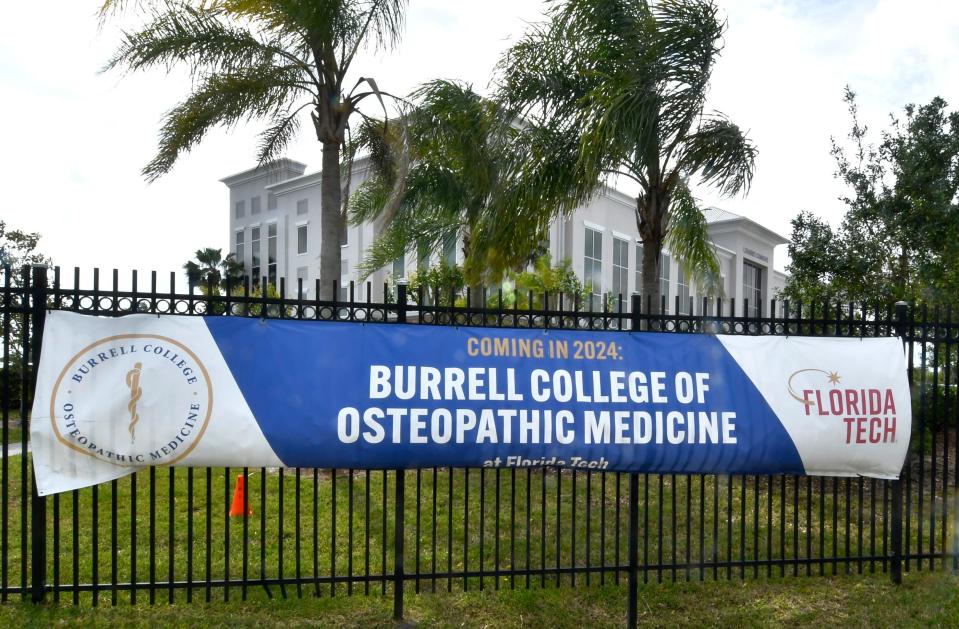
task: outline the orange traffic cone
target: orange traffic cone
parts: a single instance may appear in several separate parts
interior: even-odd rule
[[[245,488],[244,475],[238,475],[229,514],[232,517],[241,516],[251,516],[253,513],[247,502],[247,510],[244,514],[245,492]]]

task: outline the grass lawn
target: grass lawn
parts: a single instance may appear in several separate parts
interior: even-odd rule
[[[19,425],[15,427],[8,427],[8,431],[9,437],[8,443],[12,445],[16,444],[20,444],[22,441],[22,429]]]
[[[48,499],[48,582],[102,584],[100,594],[80,593],[81,604],[111,602],[110,582],[230,579],[230,598],[241,596],[240,578],[304,577],[303,591],[312,589],[310,575],[359,576],[353,583],[338,582],[335,597],[352,590],[366,593],[365,573],[371,575],[370,591],[390,590],[375,576],[393,574],[394,474],[337,472],[250,470],[248,489],[252,518],[229,518],[227,512],[238,470],[210,470],[161,469]],[[842,562],[842,558],[883,554],[883,491],[869,482],[848,481],[765,478],[650,477],[641,479],[640,556],[649,580],[717,579],[798,574],[835,574],[882,571],[881,561]],[[497,569],[547,569],[547,576],[530,579],[554,587],[557,566],[625,566],[627,546],[627,478],[610,476],[533,471],[513,473],[437,470],[435,483],[432,471],[406,472],[406,571],[486,571],[489,576],[438,580],[438,590],[506,589],[512,585],[510,576],[490,574]],[[29,582],[23,548],[29,545],[22,523],[30,508],[19,500],[29,458],[15,457],[7,464],[7,520],[9,584]],[[615,579],[614,572],[561,576],[563,585],[602,585]],[[822,564],[771,567],[749,561],[781,558],[823,558]],[[409,582],[409,589],[431,590],[431,579]],[[172,596],[177,603],[188,599],[182,586]],[[223,587],[212,588],[212,599],[224,599]],[[120,591],[116,599],[128,603],[130,591]],[[157,600],[168,600],[169,591],[157,590]],[[320,584],[321,596],[330,596],[329,584]],[[203,586],[194,586],[196,599],[204,598]],[[713,562],[734,562],[733,566],[710,567]],[[147,598],[148,592],[139,586],[136,598]],[[525,586],[526,576],[515,576],[515,584]],[[110,514],[116,504],[116,528]]]
[[[892,586],[885,576],[853,576],[668,583],[647,585],[640,588],[639,619],[641,626],[668,627],[959,627],[959,578],[929,573],[907,575],[901,587]],[[99,626],[110,624],[135,627],[170,626],[271,626],[392,627],[392,600],[381,595],[269,600],[255,594],[247,601],[184,603],[90,608],[50,604],[36,606],[18,601],[0,605],[0,627]],[[626,593],[623,587],[588,587],[409,595],[406,600],[406,620],[422,627],[616,627],[624,625]]]
[[[73,592],[50,592],[46,604],[36,607],[15,597],[0,606],[0,627],[119,624],[125,626],[392,626],[392,585],[374,577],[392,574],[395,473],[249,469],[248,490],[252,518],[229,518],[227,512],[239,469],[160,469],[47,499],[48,583],[101,583],[99,592],[82,591],[73,607]],[[648,566],[640,593],[640,622],[649,626],[959,626],[959,579],[942,574],[953,561],[936,559],[936,574],[913,562],[902,587],[892,587],[880,561],[841,561],[844,556],[885,555],[888,485],[866,479],[799,479],[779,477],[641,476],[640,561]],[[627,476],[544,471],[449,470],[406,472],[406,571],[487,571],[485,578],[438,579],[434,595],[431,579],[407,580],[406,619],[422,626],[493,627],[622,627],[626,611],[625,571],[615,585],[615,573],[534,576],[527,591],[525,576],[490,575],[495,570],[626,564]],[[11,586],[28,582],[27,502],[19,501],[30,473],[28,456],[10,458],[0,469],[0,482],[8,495],[0,528],[7,541],[6,579]],[[913,544],[921,538],[923,552],[954,544],[952,533],[941,528],[946,506],[941,491],[919,509],[918,492],[912,492],[913,517],[907,524]],[[152,605],[145,582],[199,581],[205,578],[231,580],[230,588],[211,587],[209,604],[202,585],[170,591],[159,587]],[[244,578],[304,577],[300,599],[295,585],[271,589],[271,600],[261,586],[249,585],[245,594],[237,581]],[[372,575],[373,579],[335,585],[321,584],[316,598],[309,576]],[[807,565],[770,567],[754,561],[781,558],[814,559]],[[111,593],[109,582],[138,582],[133,606],[129,589]],[[948,520],[955,531],[956,502],[948,502]],[[711,563],[727,561],[734,566],[711,567]]]
[[[10,409],[7,411],[8,421],[7,428],[9,436],[8,439],[8,444],[13,444],[20,443],[22,439],[22,431],[20,423],[20,414],[19,409]]]

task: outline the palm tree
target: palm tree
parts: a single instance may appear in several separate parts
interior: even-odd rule
[[[477,94],[470,85],[454,81],[434,80],[423,85],[410,96],[412,104],[402,117],[387,121],[366,121],[355,135],[349,150],[368,154],[371,174],[349,201],[351,220],[356,223],[379,219],[385,228],[369,250],[362,268],[367,275],[413,248],[432,252],[461,234],[466,280],[474,288],[484,281],[494,281],[516,262],[514,252],[531,252],[539,240],[531,234],[513,233],[509,242],[491,240],[487,235],[486,222],[508,201],[510,189],[501,177],[513,130],[504,120],[496,103]]]
[[[361,45],[388,50],[398,42],[407,0],[212,0],[202,1],[170,0],[149,11],[149,22],[141,30],[125,33],[122,44],[106,65],[106,69],[144,70],[155,67],[186,66],[194,80],[193,93],[167,113],[161,128],[157,154],[143,169],[144,176],[151,181],[168,172],[181,154],[196,146],[210,129],[255,119],[269,120],[260,137],[256,156],[260,165],[278,157],[298,130],[301,112],[309,109],[316,136],[322,147],[320,278],[324,279],[324,290],[332,291],[333,280],[340,278],[341,207],[342,203],[341,150],[346,140],[351,118],[363,101],[374,95],[383,106],[383,94],[373,78],[348,76]],[[104,17],[125,4],[124,0],[106,0],[100,12]]]
[[[748,190],[754,168],[756,149],[741,130],[721,113],[704,111],[711,71],[720,51],[724,27],[711,0],[568,0],[549,9],[547,23],[536,25],[502,58],[498,70],[498,96],[505,108],[529,121],[516,148],[511,177],[524,181],[525,201],[516,205],[517,211],[504,214],[499,229],[506,234],[516,224],[537,224],[550,220],[556,211],[569,212],[592,196],[600,182],[619,176],[637,183],[636,222],[643,243],[642,294],[659,310],[660,253],[665,243],[702,285],[718,275],[718,264],[706,236],[706,222],[688,186],[694,177],[730,196]]]
[[[184,269],[191,286],[199,286],[202,291],[206,291],[210,286],[215,291],[221,288],[226,291],[229,286],[240,286],[244,275],[243,264],[235,259],[235,254],[231,253],[224,258],[222,254],[222,249],[205,248],[195,251],[195,260],[191,260],[184,264]]]

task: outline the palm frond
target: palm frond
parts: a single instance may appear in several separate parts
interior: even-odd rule
[[[231,71],[281,60],[287,64],[293,64],[306,74],[311,74],[308,61],[289,50],[291,46],[280,37],[269,39],[259,38],[250,29],[234,24],[221,12],[202,7],[195,7],[183,2],[167,3],[166,11],[154,13],[153,20],[140,31],[124,33],[121,45],[102,70],[124,69],[131,72],[160,66],[168,70],[179,64],[186,64],[194,75],[199,72],[218,72]]]
[[[574,67],[577,59],[570,49],[566,34],[548,24],[532,24],[524,37],[507,51],[497,65],[494,81],[497,88],[496,101],[514,116],[530,118],[549,116],[560,118],[574,113],[577,100],[594,86],[595,81],[588,69]]]
[[[222,275],[221,270],[223,264],[222,249],[214,248],[203,248],[196,251],[194,260],[190,260],[183,266],[189,282],[192,286],[217,285],[221,280]]]
[[[665,243],[672,254],[678,258],[699,288],[700,292],[708,296],[722,296],[722,284],[720,267],[713,247],[709,238],[707,222],[698,204],[686,184],[682,182],[676,186],[670,208],[670,218]]]
[[[754,171],[757,149],[737,125],[728,120],[724,115],[717,113],[703,121],[695,132],[688,135],[682,145],[679,163],[680,168],[688,173],[697,173],[705,183],[717,186],[723,194],[732,195],[748,191]]]
[[[364,266],[367,273],[376,270],[403,251],[420,246],[440,246],[444,240],[462,230],[471,231],[492,212],[492,199],[496,192],[505,153],[500,135],[505,126],[499,116],[500,110],[495,104],[483,99],[466,83],[438,80],[424,84],[411,94],[412,107],[403,109],[402,115],[385,123],[368,121],[358,129],[353,143],[356,150],[367,150],[372,174],[357,191],[350,203],[351,221],[379,220],[388,232],[375,246]],[[464,247],[468,258],[472,257],[472,247]]]
[[[189,97],[166,114],[160,133],[157,154],[142,171],[149,182],[154,180],[171,169],[182,152],[188,151],[199,142],[209,130],[219,125],[229,126],[241,120],[249,120],[264,117],[273,117],[287,111],[295,89],[290,81],[298,72],[296,68],[265,65],[234,72],[207,76]]]
[[[97,16],[101,25],[108,19],[125,11],[132,4],[134,9],[139,10],[143,10],[147,0],[102,0],[102,3],[97,11]]]
[[[655,60],[652,65],[662,98],[662,119],[659,124],[667,156],[695,124],[702,113],[714,64],[720,53],[725,23],[719,20],[718,9],[711,0],[668,0],[657,4],[652,8],[655,24],[656,44],[653,53]]]
[[[463,227],[457,216],[448,216],[440,220],[425,208],[409,208],[409,211],[398,214],[396,218],[388,224],[370,246],[359,268],[361,273],[361,281],[377,270],[382,268],[409,251],[416,249],[435,250],[453,234],[457,233]]]
[[[206,248],[195,251],[196,258],[199,263],[209,268],[215,268],[222,262],[222,249],[214,248]]]
[[[704,220],[684,181],[687,175],[697,174],[726,194],[747,190],[754,169],[755,147],[725,118],[703,115],[711,74],[721,50],[725,25],[713,0],[565,0],[550,4],[545,23],[534,25],[497,65],[496,90],[505,110],[523,119],[504,191],[518,209],[484,227],[495,238],[504,238],[512,231],[529,238],[538,226],[586,201],[609,175],[622,172],[641,185],[637,206],[638,219],[647,200],[659,201],[655,214],[641,218],[656,223],[651,231],[658,246],[660,233],[705,289],[719,276],[715,258],[707,242]]]
[[[350,196],[347,207],[349,222],[356,225],[375,220],[379,215],[389,196],[390,185],[384,178],[373,176],[360,184]]]
[[[505,128],[500,119],[500,111],[495,103],[480,97],[469,84],[454,81],[439,80],[426,83],[412,94],[416,106],[409,111],[409,143],[414,153],[413,157],[435,172],[443,172],[460,180],[455,190],[462,196],[457,200],[447,198],[450,203],[459,204],[465,213],[474,213],[486,204],[498,178],[497,172],[503,149],[501,139]],[[443,189],[434,189],[434,193],[442,193]],[[450,178],[439,180],[449,184]]]
[[[719,19],[717,6],[711,0],[663,0],[653,5],[652,12],[657,34],[657,44],[656,59],[663,72],[660,79],[695,87],[703,96],[716,59],[721,49],[721,39],[727,24]]]
[[[378,50],[390,50],[395,46],[403,32],[407,0],[335,0],[327,1],[305,0],[218,0],[212,3],[235,17],[253,20],[272,30],[300,36],[321,48],[329,50],[339,50],[339,59],[344,69],[348,68],[358,48],[365,45]]]
[[[626,164],[637,146],[646,147],[656,144],[658,135],[662,132],[661,98],[652,85],[641,76],[618,76],[611,77],[584,96],[577,123],[582,134],[578,153],[582,168],[595,180],[601,179],[603,172],[615,169],[619,165]]]
[[[405,10],[409,0],[373,0],[371,1],[355,1],[346,3],[354,6],[358,17],[366,19],[368,26],[358,33],[358,37],[367,42],[375,49],[386,50],[393,49],[401,37],[405,24]],[[368,37],[367,33],[372,33],[372,37]]]
[[[344,150],[349,159],[354,159],[357,155],[362,154],[367,158],[371,176],[387,178],[391,182],[395,174],[395,162],[396,154],[399,149],[398,144],[400,140],[397,136],[399,129],[398,123],[371,118],[365,118],[357,127],[353,128],[351,138]]]
[[[537,124],[527,126],[519,131],[511,143],[512,150],[507,157],[506,172],[502,194],[506,196],[502,202],[505,207],[512,207],[517,216],[524,216],[530,221],[534,215],[549,214],[551,210],[559,215],[567,214],[590,199],[600,183],[597,177],[593,176],[600,169],[585,167],[586,161],[581,158],[581,142],[578,136],[569,132],[560,124]]]
[[[195,285],[199,284],[202,278],[202,272],[200,267],[193,261],[188,261],[183,267],[188,279],[189,285]]]
[[[356,192],[360,196],[356,201],[350,200],[348,213],[356,223],[377,218],[387,224],[399,209],[406,191],[411,159],[406,116],[402,116],[391,121],[383,121],[371,119],[364,120],[353,136],[347,148],[346,158],[350,163],[360,151],[366,154],[369,166],[369,176]]]
[[[229,253],[220,264],[222,271],[222,275],[221,286],[225,292],[229,288],[240,284],[245,273],[245,268],[243,262],[237,259],[235,253]]]
[[[305,108],[312,105],[308,102],[290,111],[285,111],[273,116],[269,127],[260,133],[257,151],[257,163],[263,165],[280,157],[295,136],[300,125],[299,113]]]
[[[571,0],[553,6],[549,23],[532,26],[528,35],[508,51],[498,66],[499,95],[505,107],[518,115],[532,116],[535,121],[565,121],[567,132],[580,135],[580,170],[597,179],[602,173],[624,167],[637,179],[660,179],[660,164],[668,161],[676,143],[688,133],[701,115],[713,64],[718,53],[724,25],[718,19],[716,6],[709,0],[673,0],[655,3],[625,0]]]

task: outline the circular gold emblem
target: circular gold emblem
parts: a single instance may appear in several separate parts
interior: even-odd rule
[[[59,441],[71,449],[104,461],[121,466],[170,465],[182,459],[195,447],[204,434],[212,412],[213,390],[207,370],[194,352],[180,342],[166,336],[147,334],[127,334],[108,337],[90,344],[70,359],[59,374],[52,392],[50,414],[53,430]]]

